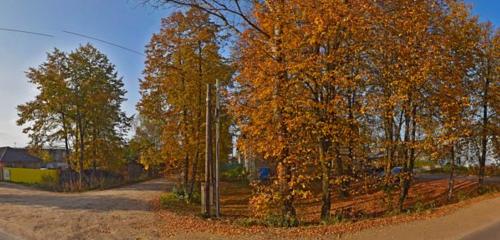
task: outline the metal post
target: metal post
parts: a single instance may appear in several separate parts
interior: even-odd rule
[[[217,78],[216,83],[216,105],[215,109],[216,127],[216,135],[215,142],[216,140],[215,159],[215,213],[216,217],[220,217],[220,204],[219,175],[220,153],[220,129],[221,125],[220,116],[220,82]]]
[[[205,197],[204,195],[205,203],[205,216],[210,217],[212,216],[210,202],[211,204],[211,189],[212,179],[211,175],[212,169],[212,148],[211,113],[211,85],[207,84],[206,110],[206,144],[205,175]]]

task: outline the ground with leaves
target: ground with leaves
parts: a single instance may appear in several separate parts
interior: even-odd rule
[[[499,220],[498,216],[500,212],[500,194],[488,195],[445,206],[430,212],[393,216],[361,221],[354,223],[344,223],[326,226],[303,227],[290,229],[255,227],[247,228],[231,225],[223,221],[205,221],[198,218],[183,216],[167,211],[161,211],[161,215],[164,219],[168,227],[164,229],[166,237],[174,239],[302,239],[396,239],[404,233],[410,233],[406,239],[457,239],[482,229]]]
[[[375,234],[382,239],[387,239],[389,235],[394,229],[393,225],[403,224],[403,229],[416,231],[416,226],[424,225],[425,229],[444,227],[440,234],[446,237],[453,236],[462,236],[471,232],[483,225],[498,219],[500,194],[489,194],[470,199],[466,197],[477,190],[477,182],[466,178],[459,178],[456,185],[457,199],[458,203],[444,205],[446,200],[447,180],[422,180],[414,185],[410,194],[407,204],[408,208],[414,206],[410,213],[400,214],[391,214],[384,213],[383,193],[379,192],[348,198],[343,200],[335,199],[332,212],[338,212],[346,209],[358,213],[362,212],[365,216],[359,216],[355,221],[347,220],[325,225],[314,222],[320,210],[320,199],[299,203],[297,207],[303,226],[291,229],[279,228],[269,228],[264,226],[252,225],[248,219],[251,215],[251,211],[248,206],[248,202],[251,192],[249,188],[241,184],[233,184],[225,183],[221,186],[226,190],[222,195],[222,211],[225,217],[220,220],[205,220],[199,217],[199,208],[174,206],[158,211],[166,224],[164,232],[169,238],[180,239],[203,239],[208,237],[212,239],[267,239],[271,238],[276,239],[316,239],[324,237],[329,239],[333,236],[344,236],[355,239],[366,239]],[[469,221],[457,224],[457,226],[465,226],[458,231],[456,227],[446,224],[447,220],[456,221],[468,214],[476,218],[475,222]],[[459,209],[479,202],[480,214],[476,216],[472,210],[465,210],[455,211]],[[429,210],[429,204],[433,204],[435,208]]]

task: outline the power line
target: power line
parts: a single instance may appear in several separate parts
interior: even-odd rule
[[[54,37],[54,35],[47,34],[43,33],[28,31],[17,29],[4,28],[0,28],[0,31],[4,31],[13,32],[29,34],[41,36],[48,37]]]
[[[100,39],[87,35],[63,30],[65,33],[74,35],[89,39],[91,39],[97,41],[113,46],[117,47],[122,49],[139,55],[144,56],[144,53],[131,49],[121,45],[104,40]]]
[[[117,47],[122,49],[139,55],[144,56],[144,53],[135,50],[112,42],[97,38],[87,35],[79,33],[68,31],[63,30],[63,32],[85,38],[90,39],[104,43],[112,46]],[[56,37],[53,35],[44,33],[29,31],[19,29],[7,28],[1,28],[0,26],[0,31],[3,31],[21,33],[35,35],[46,37],[51,37],[49,38]]]

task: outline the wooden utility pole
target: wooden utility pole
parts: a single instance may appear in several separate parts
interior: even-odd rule
[[[212,176],[211,172],[213,171],[212,156],[212,138],[211,115],[211,85],[207,83],[206,111],[206,141],[205,176],[204,199],[204,212],[205,216],[210,217],[212,216],[211,209],[211,202]]]
[[[215,213],[216,217],[220,217],[220,200],[219,179],[219,175],[220,153],[220,129],[221,125],[220,116],[220,82],[217,78],[216,83],[216,104],[215,108],[216,128],[216,137],[215,142],[216,140],[215,153],[215,186],[214,190],[215,204]]]

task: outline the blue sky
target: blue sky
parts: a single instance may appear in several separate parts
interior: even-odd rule
[[[81,44],[89,42],[93,44],[109,57],[112,63],[116,64],[118,73],[124,78],[128,101],[124,105],[125,111],[130,114],[135,114],[135,105],[139,98],[138,85],[144,65],[144,57],[124,50],[95,41],[64,33],[63,30],[85,34],[119,44],[141,52],[153,33],[158,31],[161,18],[167,16],[172,9],[152,9],[139,5],[137,0],[0,0],[0,28],[7,28],[46,33],[55,36],[51,38],[39,36],[0,31],[0,146],[25,146],[29,140],[15,123],[17,118],[16,106],[32,99],[36,93],[35,89],[28,83],[24,73],[29,67],[37,66],[44,61],[46,52],[50,51],[55,47],[67,51],[73,50]],[[473,12],[481,16],[482,21],[489,20],[499,27],[500,22],[500,1],[494,0],[466,0],[474,5]]]

